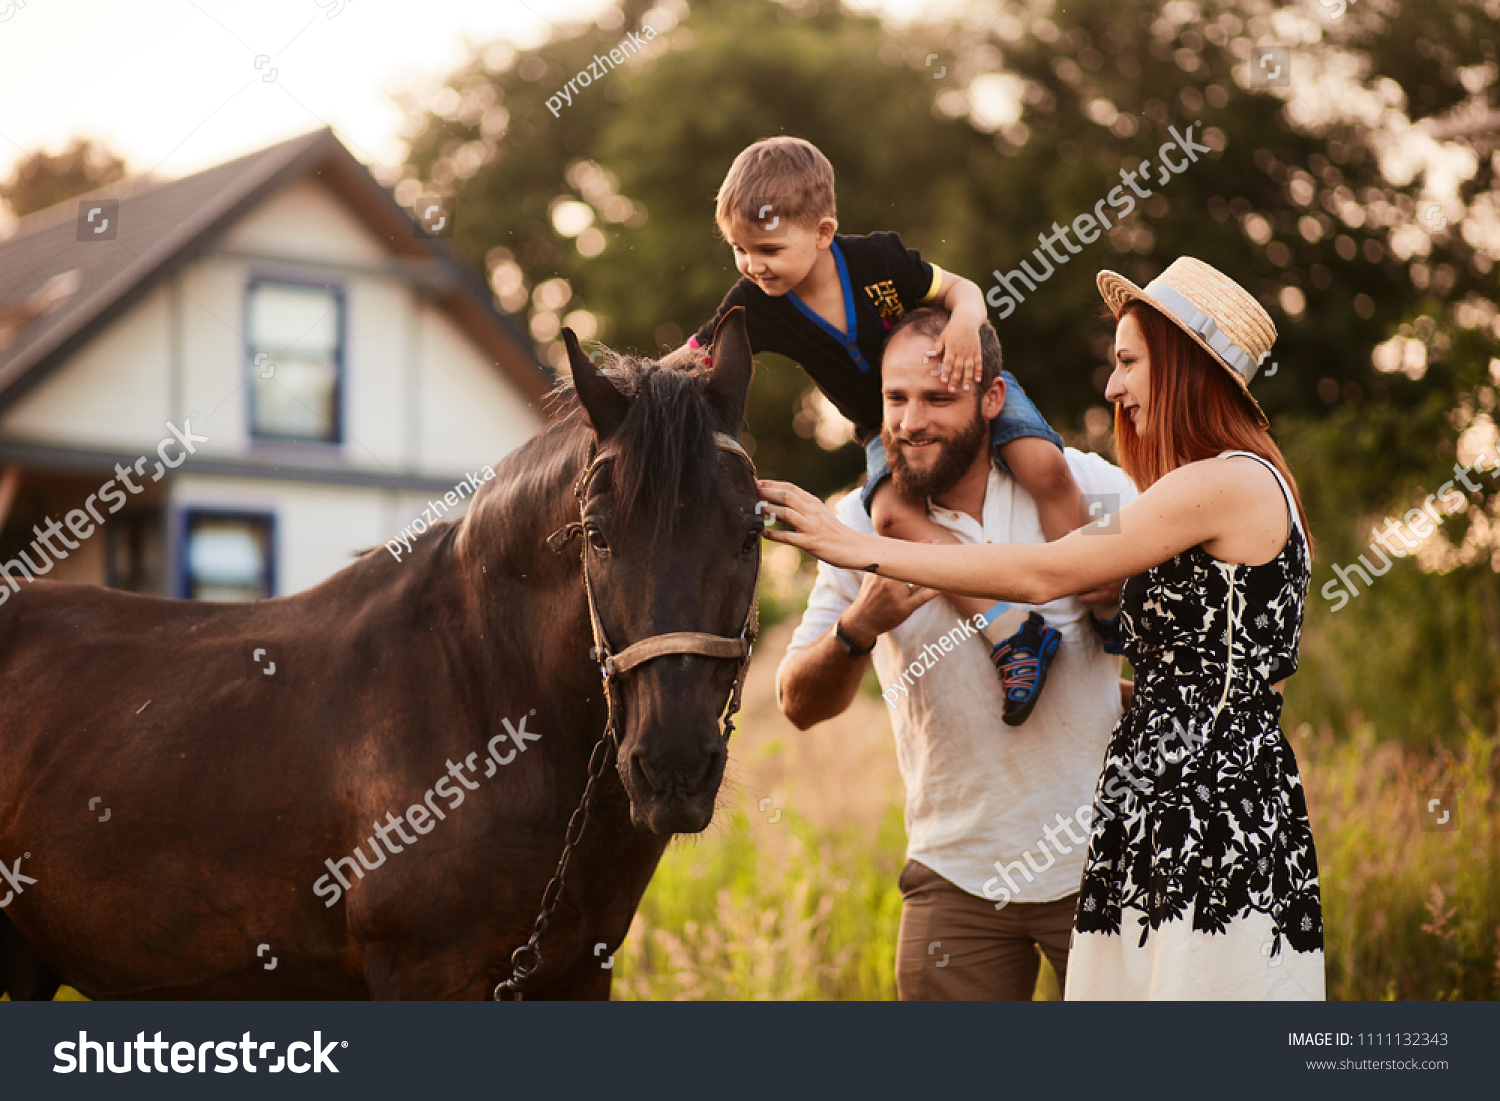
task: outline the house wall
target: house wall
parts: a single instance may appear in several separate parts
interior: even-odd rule
[[[406,529],[408,542],[412,537],[411,521],[422,516],[430,501],[439,501],[443,493],[415,494],[407,491],[325,486],[263,480],[206,477],[189,473],[178,477],[171,490],[171,539],[177,543],[183,532],[185,514],[195,509],[264,514],[275,516],[275,594],[286,595],[310,587],[350,564],[358,552],[381,545]],[[471,494],[456,506],[433,511],[439,523],[459,519],[466,513]],[[180,569],[174,574],[172,595],[178,595]]]
[[[181,562],[180,545],[185,513],[197,509],[271,514],[275,519],[275,595],[285,595],[310,587],[353,562],[355,552],[382,543],[395,505],[391,491],[260,480],[205,477],[189,474],[180,475],[171,491],[171,536],[174,546],[174,560]],[[180,570],[174,571],[172,595],[179,595]]]
[[[100,332],[70,360],[0,416],[0,434],[12,440],[152,456],[171,422],[210,439],[197,444],[198,454],[221,460],[247,459],[429,477],[450,485],[506,455],[536,433],[544,418],[467,334],[387,260],[388,249],[322,184],[310,179],[290,184],[241,219],[207,255],[193,261]],[[245,294],[252,278],[336,284],[345,294],[344,440],[337,445],[298,445],[252,440],[249,434]],[[429,495],[245,477],[207,476],[194,472],[191,457],[170,480],[174,552],[182,509],[201,507],[271,512],[276,518],[278,594],[298,591],[349,563],[349,551],[385,542],[419,514]],[[89,562],[89,571],[102,581],[102,563]]]
[[[72,359],[0,416],[0,432],[7,436],[94,449],[119,448],[133,452],[153,449],[165,431],[170,383],[168,350],[171,344],[171,292],[161,286],[76,352]]]

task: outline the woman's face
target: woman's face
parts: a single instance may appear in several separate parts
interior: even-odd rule
[[[1127,314],[1118,321],[1115,342],[1115,367],[1109,379],[1106,390],[1106,399],[1116,404],[1118,416],[1129,417],[1138,437],[1144,437],[1146,433],[1149,392],[1149,358],[1143,334],[1133,315]]]

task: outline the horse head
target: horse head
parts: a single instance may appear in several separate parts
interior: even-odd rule
[[[752,467],[737,443],[752,371],[752,357],[741,310],[731,311],[714,334],[711,368],[691,371],[655,363],[632,363],[620,371],[601,370],[582,352],[571,331],[564,330],[576,394],[596,437],[592,458],[578,482],[583,568],[618,741],[617,769],[631,804],[631,820],[638,829],[657,835],[702,831],[710,822],[725,766],[727,730],[721,735],[720,719],[733,692],[735,704],[753,629],[762,522]]]

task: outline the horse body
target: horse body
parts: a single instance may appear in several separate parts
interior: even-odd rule
[[[503,462],[460,521],[437,526],[400,561],[377,549],[305,593],[240,606],[171,601],[60,583],[26,584],[0,611],[0,861],[32,880],[1,914],[0,973],[14,996],[51,996],[46,981],[23,990],[38,957],[53,976],[96,998],[482,998],[510,973],[510,953],[526,941],[587,777],[588,761],[608,718],[576,552],[549,553],[545,537],[579,515],[569,490],[595,444],[620,424],[584,391],[605,379],[574,359],[582,405]],[[699,810],[706,789],[709,815],[722,771],[722,744],[705,751],[702,716],[716,720],[733,678],[727,663],[684,654],[649,661],[619,686],[620,762],[601,776],[527,997],[608,997],[611,971],[600,965],[621,941],[671,833],[708,824]],[[614,577],[600,583],[601,621],[616,641],[704,625],[721,633],[750,595],[701,526],[662,546],[648,534],[657,517],[640,516],[610,531],[608,557],[658,563],[630,592]],[[754,490],[726,464],[710,488],[725,499],[685,502],[734,536]],[[610,511],[607,478],[586,503]]]

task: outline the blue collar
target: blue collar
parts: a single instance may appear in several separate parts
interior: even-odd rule
[[[842,332],[813,310],[792,291],[788,291],[787,296],[800,312],[845,347],[860,372],[869,372],[871,368],[857,345],[858,322],[855,312],[855,300],[844,256],[836,241],[831,242],[830,249],[835,259],[843,296],[847,332]]]

